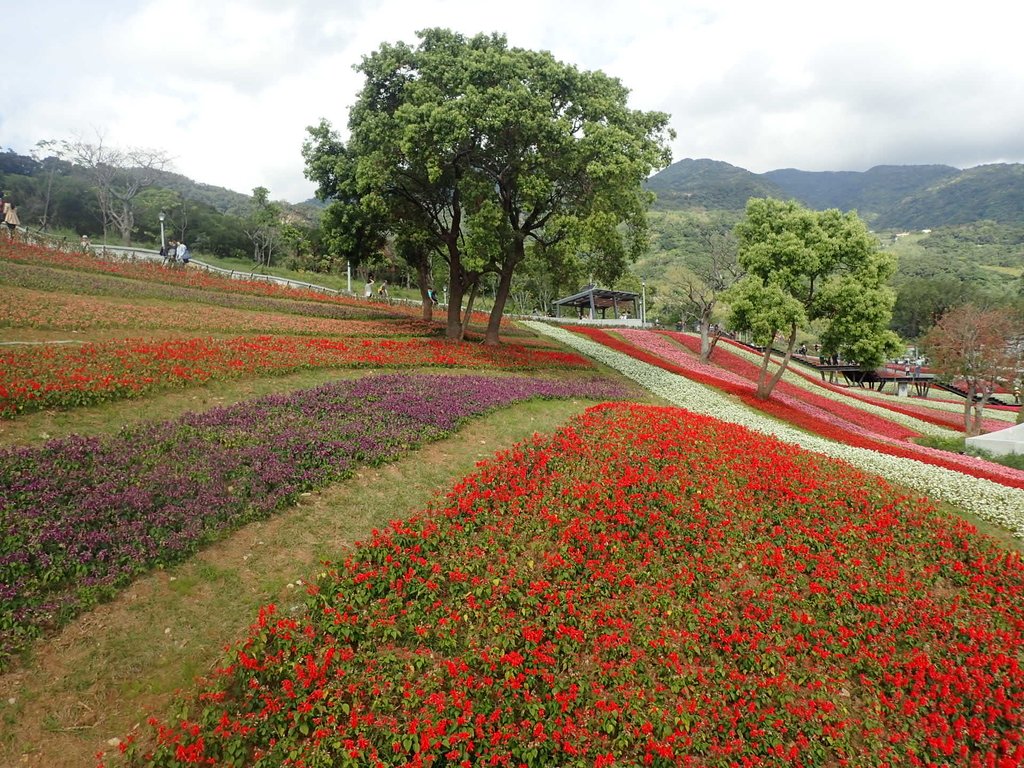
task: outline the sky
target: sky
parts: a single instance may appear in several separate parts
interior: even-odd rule
[[[111,0],[97,3],[74,0],[0,1],[3,10],[5,75],[0,102],[0,149],[29,154],[41,140],[77,140],[122,149],[156,150],[171,159],[170,169],[201,182],[248,194],[257,186],[268,187],[271,199],[298,202],[314,196],[315,186],[305,178],[301,149],[308,127],[326,118],[345,139],[349,112],[364,79],[353,67],[385,43],[417,43],[416,31],[440,26],[466,34],[502,32],[512,47],[549,51],[561,62],[617,77],[630,91],[630,108],[668,112],[675,136],[672,159],[711,158],[759,173],[782,168],[816,171],[863,171],[877,165],[945,164],[964,169],[988,163],[1024,163],[1024,58],[1021,54],[1024,7],[1015,0],[962,1],[863,0],[842,3],[826,0],[517,0],[508,3],[489,0]]]

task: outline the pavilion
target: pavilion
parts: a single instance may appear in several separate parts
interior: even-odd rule
[[[569,307],[575,309],[575,316],[581,319],[600,320],[618,320],[627,319],[642,320],[642,306],[639,293],[599,288],[594,285],[588,285],[576,294],[556,300],[551,304],[555,307],[556,317],[561,317],[562,307]],[[613,318],[607,318],[607,309],[613,309]]]

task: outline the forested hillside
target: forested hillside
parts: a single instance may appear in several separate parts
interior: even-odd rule
[[[837,208],[845,211],[856,210],[863,219],[877,226],[907,226],[900,223],[879,223],[893,208],[934,185],[955,177],[962,172],[952,167],[939,165],[919,166],[878,166],[863,172],[809,172],[790,169],[772,171],[762,174],[790,196],[815,209]]]
[[[36,158],[9,151],[0,152],[0,191],[17,206],[23,227],[75,241],[85,234],[95,241],[151,247],[159,245],[161,228],[159,215],[163,211],[165,236],[181,238],[200,253],[250,262],[256,256],[283,261],[287,256],[304,268],[318,250],[316,236],[321,205],[305,203],[297,205],[271,199],[269,189],[246,194],[192,180],[182,175],[157,168],[105,167],[88,168],[54,156]],[[103,177],[110,186],[103,195],[99,194],[98,182]],[[267,239],[269,223],[277,224],[273,239]]]
[[[770,180],[724,162],[706,159],[685,159],[677,162],[651,177],[646,187],[657,195],[654,205],[654,210],[668,210],[697,208],[721,210],[743,210],[749,197],[787,197],[787,192]]]
[[[811,172],[787,168],[756,174],[721,161],[683,159],[648,179],[647,188],[657,195],[655,209],[703,208],[742,211],[750,197],[775,197],[795,200],[813,209],[839,208],[844,211],[856,210],[864,220],[877,229],[931,229],[985,220],[1008,224],[1024,224],[1024,164],[993,164],[962,170],[942,165],[898,166],[878,166],[863,172],[841,171]]]
[[[893,326],[903,337],[916,338],[947,308],[972,299],[985,304],[1021,301],[1024,269],[1024,165],[991,165],[962,170],[947,166],[879,166],[864,172],[809,172],[786,168],[759,175],[720,161],[681,159],[647,181],[647,188],[658,196],[650,214],[651,250],[634,266],[652,294],[652,314],[673,323],[697,310],[687,294],[705,289],[710,267],[721,274],[723,248],[729,248],[729,232],[742,217],[749,197],[791,198],[810,208],[854,210],[874,229],[882,246],[897,255],[898,267],[892,283],[898,294]]]
[[[1024,165],[1018,164],[981,166],[959,172],[955,175],[940,179],[912,195],[908,195],[880,214],[874,223],[876,227],[916,229],[962,225],[980,221],[993,221],[1008,225],[1024,225]]]

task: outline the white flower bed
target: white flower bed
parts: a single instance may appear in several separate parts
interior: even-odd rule
[[[711,388],[630,357],[584,337],[547,324],[534,321],[523,321],[524,326],[549,336],[621,372],[655,394],[681,407],[744,426],[821,454],[846,461],[857,467],[919,491],[927,496],[953,504],[984,519],[1004,527],[1018,537],[1024,538],[1024,491],[918,461],[845,445],[811,434],[768,418]]]

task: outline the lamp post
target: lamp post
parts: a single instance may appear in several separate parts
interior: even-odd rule
[[[160,223],[161,239],[161,250],[164,250],[166,248],[165,235],[164,223],[165,219],[165,214],[163,211],[159,211],[158,218]]]
[[[646,284],[644,280],[642,280],[642,291],[641,314],[641,325],[644,326],[646,325]]]

